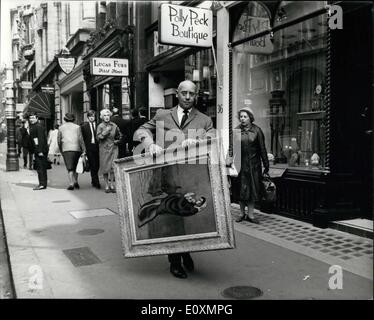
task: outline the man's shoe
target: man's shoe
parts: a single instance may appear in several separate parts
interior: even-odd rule
[[[246,215],[243,215],[239,216],[236,220],[236,222],[240,222],[246,219]]]
[[[194,263],[191,257],[189,255],[187,258],[183,258],[183,264],[187,271],[189,272],[193,272],[194,270]]]
[[[252,223],[256,224],[260,224],[259,220],[257,218],[253,218],[253,219],[247,216],[246,216],[245,220]]]
[[[183,279],[187,278],[187,275],[182,266],[175,266],[171,265],[170,267],[170,271],[175,277]]]
[[[33,190],[42,190],[48,188],[45,186],[40,185],[38,186],[33,188]]]
[[[74,183],[74,188],[79,189],[80,189],[80,187],[78,183]]]
[[[94,186],[96,187],[94,188],[101,189],[101,185],[99,184],[98,184]]]
[[[73,185],[69,185],[67,189],[68,190],[74,190],[74,186]]]

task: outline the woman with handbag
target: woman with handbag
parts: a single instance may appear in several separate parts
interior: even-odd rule
[[[80,128],[80,126],[74,124],[75,118],[74,114],[70,113],[66,113],[64,119],[65,123],[59,127],[57,139],[59,148],[63,156],[65,165],[68,172],[69,185],[67,189],[70,190],[79,189],[80,187],[78,183],[78,174],[76,171],[77,165],[83,150],[84,155],[86,151]]]
[[[233,160],[231,160],[238,172],[238,176],[236,180],[239,185],[240,194],[239,201],[241,216],[235,221],[239,222],[246,220],[253,223],[259,224],[259,220],[254,216],[254,207],[255,201],[261,200],[262,192],[261,182],[262,178],[262,173],[261,160],[264,167],[263,174],[267,174],[269,170],[269,161],[268,161],[264,135],[260,127],[254,124],[254,115],[252,110],[248,107],[243,107],[238,112],[238,117],[241,124],[234,129],[233,138]],[[248,210],[246,214],[245,210],[246,206]]]
[[[115,189],[113,185],[114,179],[114,174],[112,166],[113,161],[117,159],[118,153],[118,145],[121,141],[122,136],[118,127],[116,124],[110,121],[112,114],[109,109],[103,109],[100,113],[100,117],[102,121],[97,128],[97,138],[99,142],[99,162],[100,164],[99,173],[103,175],[104,180],[105,184],[105,192],[108,193],[112,192],[115,193]]]

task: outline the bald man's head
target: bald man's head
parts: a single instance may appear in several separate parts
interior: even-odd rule
[[[184,109],[189,109],[193,107],[196,97],[196,86],[193,82],[189,80],[184,80],[186,81],[183,81],[179,84],[177,92],[177,96],[179,101],[179,105]]]

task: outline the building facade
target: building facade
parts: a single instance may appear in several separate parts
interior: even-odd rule
[[[36,67],[34,59],[35,55],[35,15],[34,8],[30,5],[23,6],[19,6],[10,12],[11,17],[12,52],[13,74],[15,93],[16,113],[21,117],[32,87],[32,83],[36,77]]]

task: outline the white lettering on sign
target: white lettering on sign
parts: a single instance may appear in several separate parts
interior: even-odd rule
[[[159,42],[163,44],[169,44],[189,46],[208,47],[212,47],[213,20],[212,10],[168,4],[163,4],[161,4],[160,11],[161,15],[159,27]]]
[[[105,58],[92,58],[91,63],[91,74],[94,75],[98,75],[119,76],[127,76],[129,75],[128,64],[128,59]]]
[[[32,82],[28,81],[22,81],[20,84],[21,88],[24,89],[32,89]]]
[[[66,58],[60,58],[62,57],[58,58],[58,61],[61,68],[64,73],[68,74],[74,69],[75,65],[75,59],[74,57]]]

